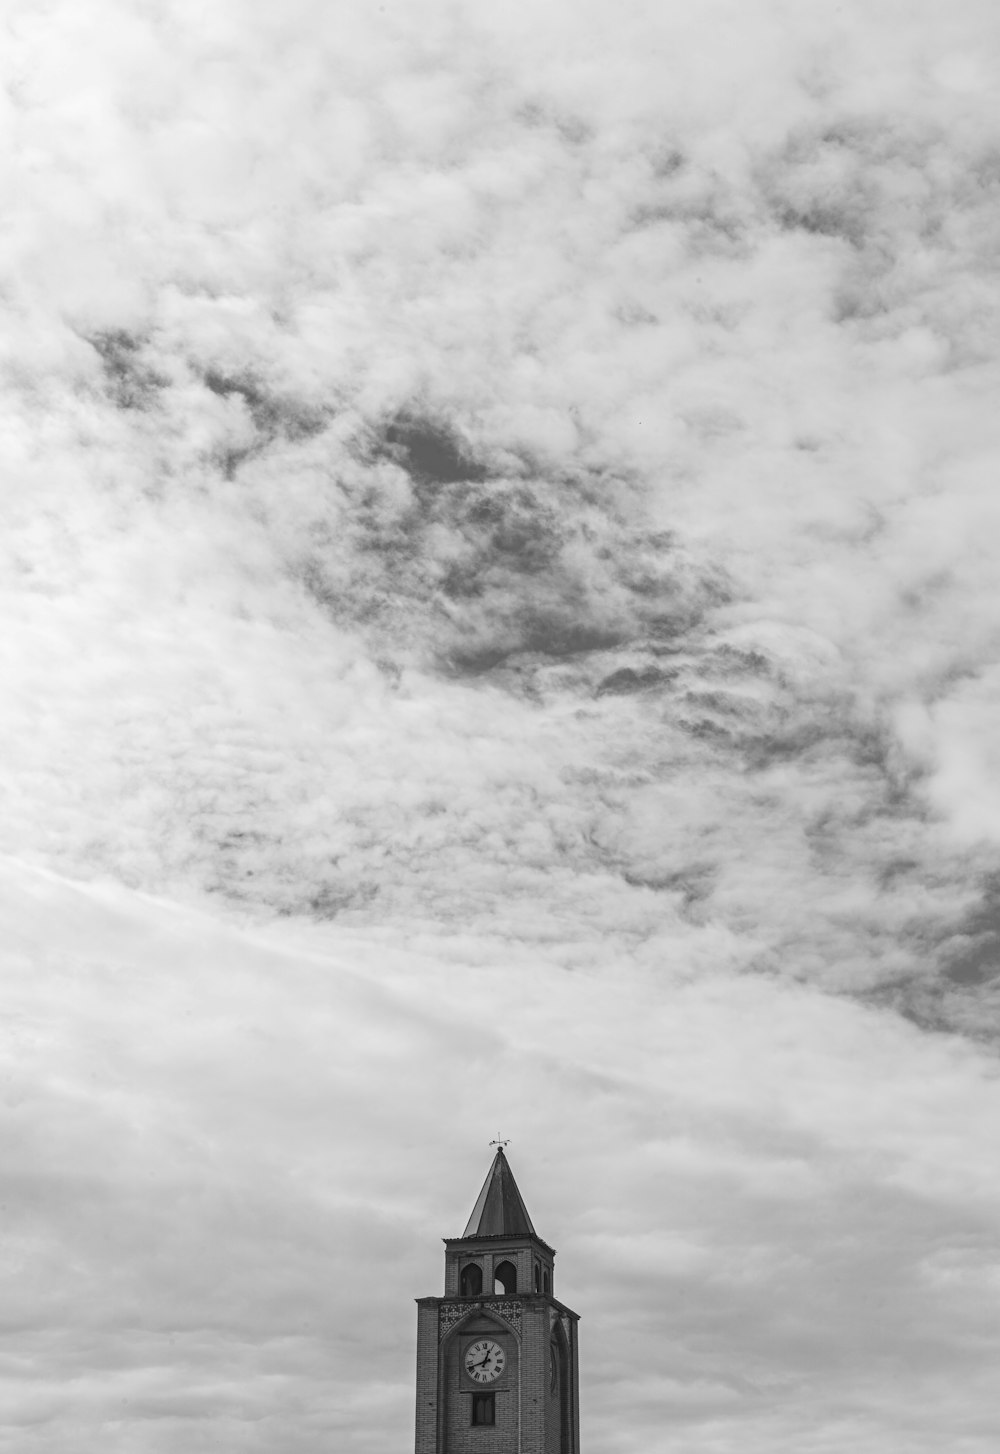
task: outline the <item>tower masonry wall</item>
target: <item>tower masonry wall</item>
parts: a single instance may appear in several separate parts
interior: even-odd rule
[[[438,1426],[439,1298],[426,1298],[418,1301],[415,1441],[415,1454],[439,1454]]]

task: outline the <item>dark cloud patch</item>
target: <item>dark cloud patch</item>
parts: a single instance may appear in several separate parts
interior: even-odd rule
[[[90,336],[88,340],[99,356],[106,387],[109,395],[116,407],[126,410],[146,410],[151,407],[159,390],[168,382],[150,363],[144,352],[144,340],[123,330],[110,330]]]
[[[435,420],[404,412],[398,415],[386,425],[376,447],[376,452],[383,452],[400,464],[411,476],[418,487],[455,484],[466,481],[481,481],[487,477],[487,469],[474,458],[471,451],[450,426]]]
[[[932,972],[921,972],[875,984],[870,989],[856,991],[854,997],[879,1008],[892,1010],[922,1030],[942,1034],[962,1034],[985,1045],[996,1046],[1000,1029],[1000,986],[995,978],[979,983],[953,983],[948,976]]]
[[[222,429],[211,454],[225,478],[231,480],[249,460],[256,459],[276,443],[295,443],[305,441],[322,432],[329,422],[332,412],[308,403],[291,393],[276,390],[250,369],[231,374],[211,367],[204,373],[203,382],[209,393],[229,404],[238,403],[252,426],[244,433],[238,431],[235,439],[230,431]]]
[[[948,981],[961,988],[973,988],[997,981],[1000,987],[1000,881],[990,879],[985,886],[981,903],[965,917],[959,932],[948,939],[942,950],[942,973]]]
[[[662,893],[678,896],[684,913],[689,914],[710,898],[718,877],[718,865],[707,862],[693,862],[676,871],[660,875],[626,871],[622,876],[625,882],[633,887],[651,889]]]
[[[675,146],[665,145],[657,150],[651,158],[654,175],[660,178],[670,178],[679,172],[687,164],[685,154]]]
[[[742,648],[726,642],[712,647],[707,659],[713,671],[725,676],[734,675],[756,675],[765,676],[773,674],[774,668],[767,656],[761,651],[750,648]]]
[[[650,665],[642,668],[624,667],[612,672],[598,683],[595,694],[599,697],[609,695],[624,695],[645,691],[663,686],[676,678],[678,671]]]
[[[490,566],[515,576],[534,576],[551,568],[561,551],[566,532],[551,502],[545,499],[538,490],[514,481],[494,481],[492,485],[449,492],[432,503],[431,517],[459,533],[470,549],[464,560],[457,561],[446,572],[442,582],[444,592],[455,599],[480,596],[487,587]]]
[[[366,908],[379,896],[380,888],[376,881],[367,880],[362,882],[330,882],[317,891],[307,905],[311,915],[321,920],[335,919],[346,911]]]
[[[782,226],[843,240],[858,249],[875,237],[897,233],[891,211],[897,205],[908,208],[919,232],[935,226],[933,191],[925,180],[931,136],[913,134],[905,121],[881,116],[877,122],[847,117],[837,125],[793,132],[782,153],[760,170],[761,189]]]
[[[901,1015],[922,1030],[942,1032],[949,1029],[948,1016],[944,1006],[942,986],[931,983],[924,975],[906,974],[856,991],[855,998],[878,1009],[890,1010]]]
[[[517,451],[475,451],[461,427],[417,410],[403,412],[359,442],[353,467],[330,481],[337,514],[306,527],[312,545],[294,564],[313,597],[339,619],[377,635],[380,655],[415,647],[449,673],[479,675],[523,656],[557,659],[607,652],[639,640],[671,641],[694,629],[730,592],[722,574],[697,562],[671,532],[645,528],[635,484],[599,470],[564,470],[551,476],[533,469]]]
[[[792,696],[774,701],[769,710],[744,715],[746,729],[740,744],[749,768],[762,772],[779,762],[835,752],[847,762],[878,768],[882,774],[888,768],[889,746],[883,743],[878,728],[853,716],[850,703],[838,700],[832,692],[828,699],[798,701]],[[718,693],[704,695],[701,702],[717,716],[726,700]]]
[[[631,197],[623,218],[625,230],[635,233],[666,226],[672,232],[681,229],[692,255],[746,256],[752,233],[758,222],[758,201],[752,192],[744,192],[717,172],[699,169],[679,146],[653,142],[645,149],[643,174]]]
[[[560,659],[604,651],[621,644],[629,638],[626,630],[576,620],[564,601],[556,608],[535,610],[528,607],[508,619],[509,634],[504,642],[485,647],[477,643],[468,648],[459,644],[452,649],[447,659],[448,663],[458,671],[476,674],[502,664],[515,655],[539,655],[543,657]]]
[[[994,1045],[1000,1032],[1000,906],[993,877],[988,878],[981,903],[946,928],[948,908],[967,894],[966,864],[927,854],[921,859],[885,855],[885,846],[914,834],[925,811],[917,797],[903,804],[873,805],[854,818],[827,813],[807,834],[818,867],[834,879],[846,853],[860,851],[871,860],[871,874],[881,893],[870,912],[860,914],[852,930],[869,953],[869,984],[851,983],[849,993],[865,1002],[891,1009],[924,1030],[964,1034]]]
[[[961,955],[947,965],[944,972],[948,979],[961,986],[973,986],[987,983],[1000,977],[1000,935],[992,933],[977,938],[965,948]]]
[[[881,889],[891,889],[894,884],[910,875],[919,868],[918,861],[911,857],[900,857],[891,859],[881,866],[878,876],[878,882]]]
[[[548,98],[535,97],[526,101],[516,112],[516,119],[531,131],[551,131],[561,144],[570,148],[579,148],[592,138],[594,130],[591,120],[576,113],[569,112],[552,105]]]
[[[205,383],[210,392],[223,398],[238,398],[244,403],[258,431],[265,441],[280,436],[293,441],[306,438],[321,432],[327,422],[328,415],[324,411],[308,405],[300,399],[275,393],[259,378],[248,372],[232,375],[210,368],[205,375]]]

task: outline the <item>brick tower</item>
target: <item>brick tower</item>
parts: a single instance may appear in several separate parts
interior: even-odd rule
[[[501,1144],[462,1236],[445,1240],[445,1296],[418,1298],[415,1454],[579,1454],[578,1315],[554,1298],[554,1250],[536,1235]]]

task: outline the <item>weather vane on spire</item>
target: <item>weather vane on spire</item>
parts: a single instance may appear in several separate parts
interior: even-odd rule
[[[498,1137],[494,1140],[490,1142],[490,1146],[497,1146],[502,1153],[504,1147],[509,1144],[509,1138],[505,1139],[501,1139],[498,1132]]]

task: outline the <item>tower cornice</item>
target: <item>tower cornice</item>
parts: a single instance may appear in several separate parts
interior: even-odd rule
[[[473,1251],[481,1247],[485,1249],[506,1246],[518,1246],[531,1245],[540,1249],[554,1258],[556,1254],[555,1250],[535,1233],[512,1233],[478,1234],[453,1238],[442,1238],[444,1245],[450,1250],[466,1250]]]

